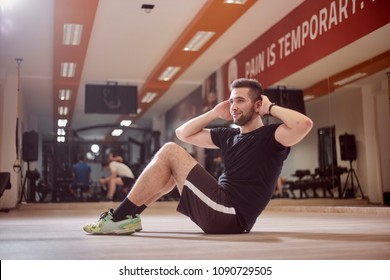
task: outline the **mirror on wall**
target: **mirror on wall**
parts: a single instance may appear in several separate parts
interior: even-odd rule
[[[336,144],[335,131],[335,126],[330,126],[328,127],[322,127],[317,130],[318,144],[318,160],[320,169],[328,169],[334,167],[332,166],[337,166]]]

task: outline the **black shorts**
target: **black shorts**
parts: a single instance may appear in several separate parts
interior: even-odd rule
[[[122,181],[124,185],[124,187],[132,187],[135,181],[135,179],[134,178],[126,177],[121,177]]]
[[[236,212],[232,204],[228,198],[223,188],[219,185],[215,178],[208,173],[204,168],[197,164],[190,172],[185,182],[178,206],[177,207],[177,211],[187,216],[201,228],[205,233],[214,234],[229,234],[242,233],[246,231],[240,226]]]

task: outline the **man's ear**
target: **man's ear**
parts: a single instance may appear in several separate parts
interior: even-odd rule
[[[255,103],[255,111],[258,113],[260,113],[260,109],[262,105],[262,100],[257,100]]]

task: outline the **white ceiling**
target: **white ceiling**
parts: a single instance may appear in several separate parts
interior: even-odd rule
[[[113,123],[117,117],[113,115],[84,115],[84,85],[88,83],[113,81],[141,86],[155,67],[198,12],[207,1],[200,0],[100,0],[97,11],[86,57],[71,127],[75,129],[101,124]],[[20,82],[21,92],[24,98],[24,105],[32,122],[43,136],[48,135],[53,131],[53,58],[54,24],[54,0],[0,0],[0,3],[9,3],[0,9],[0,81],[8,74],[15,74],[17,70],[16,58],[23,58],[20,68],[21,78]],[[136,122],[141,126],[150,126],[152,117],[159,116],[200,85],[211,74],[282,18],[289,12],[303,2],[302,0],[259,0],[188,69],[180,76],[162,98]],[[365,61],[390,49],[390,24],[384,27],[279,82],[290,87],[305,89],[327,77]],[[154,4],[155,8],[148,14],[141,8],[142,4]],[[92,138],[97,139],[104,137],[105,131],[93,131]],[[377,74],[377,79],[382,79],[385,71]]]

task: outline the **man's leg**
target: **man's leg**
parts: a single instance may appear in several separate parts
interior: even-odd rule
[[[108,189],[106,197],[112,200],[115,194],[117,186],[122,186],[123,184],[123,182],[121,178],[120,177],[116,177],[116,178],[110,180],[108,185]]]
[[[73,184],[70,184],[69,189],[70,194],[74,197],[73,198],[77,200],[78,198],[77,192],[74,188]]]
[[[192,169],[197,163],[185,150],[175,143],[167,143],[162,147],[142,173],[127,196],[117,208],[113,211],[109,211],[101,215],[100,219],[95,223],[84,226],[84,230],[89,233],[98,234],[131,234],[142,229],[141,219],[137,216],[149,205],[155,201],[160,197],[171,190],[176,185],[181,193],[183,186],[187,176]]]
[[[181,193],[186,178],[191,170],[197,163],[190,154],[177,144],[173,143],[167,143],[159,150],[140,176],[129,193],[127,197],[118,207],[114,212],[114,219],[119,220],[124,219],[129,215],[134,216],[141,213],[145,208],[153,203],[165,194],[171,191],[176,186]]]
[[[141,174],[128,195],[127,198],[135,204],[140,205],[144,204],[149,205],[155,201],[157,195],[157,199],[171,190],[176,185],[181,193],[186,178],[191,170],[197,163],[197,162],[190,154],[177,144],[173,143],[167,143],[160,149],[149,164]]]

